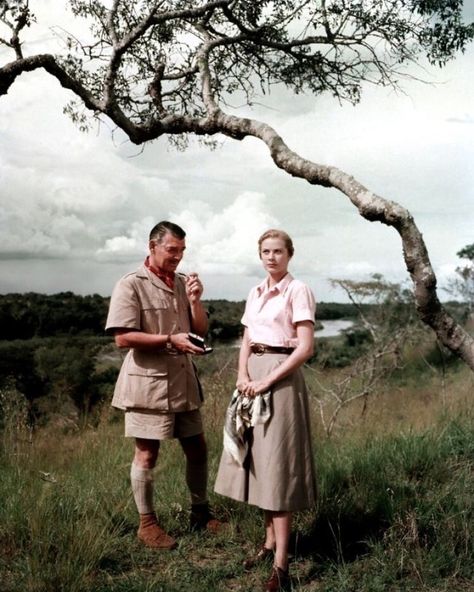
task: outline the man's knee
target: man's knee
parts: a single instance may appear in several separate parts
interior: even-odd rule
[[[156,463],[158,455],[160,444],[159,440],[150,440],[137,438],[135,442],[135,448],[134,463],[140,467],[150,469],[154,467]]]
[[[192,463],[198,464],[202,464],[207,462],[207,446],[204,434],[201,433],[197,435],[185,438],[180,438],[180,443],[188,461]]]

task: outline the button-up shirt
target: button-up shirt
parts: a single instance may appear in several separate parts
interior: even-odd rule
[[[112,405],[122,409],[138,408],[155,410],[161,412],[175,412],[193,410],[201,406],[201,391],[190,354],[171,355],[164,349],[149,349],[131,348],[125,356],[115,388]],[[143,264],[137,271],[126,275],[115,286],[111,299],[105,331],[112,332],[116,329],[130,329],[152,334],[166,335],[191,331],[190,310],[183,277],[176,273],[173,290]]]
[[[253,343],[262,343],[277,347],[296,347],[298,343],[296,332],[296,323],[309,320],[314,323],[316,306],[314,297],[308,286],[302,282],[293,278],[291,274],[287,273],[276,286],[270,287],[267,278],[257,286],[250,291],[246,304],[245,311],[241,321],[248,329],[249,340]]]

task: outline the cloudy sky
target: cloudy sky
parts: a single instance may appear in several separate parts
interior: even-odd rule
[[[84,135],[61,112],[71,96],[46,74],[38,72],[21,76],[0,104],[0,293],[32,291],[51,293],[68,290],[78,293],[109,295],[117,278],[138,265],[144,257],[149,230],[159,219],[170,219],[186,228],[188,249],[181,270],[201,273],[207,298],[243,299],[262,274],[256,251],[256,238],[269,227],[282,227],[292,235],[296,250],[291,271],[310,285],[320,301],[343,300],[343,295],[331,288],[329,278],[367,279],[375,271],[394,281],[408,281],[398,235],[390,228],[363,220],[345,196],[334,190],[315,188],[276,169],[263,145],[252,138],[239,142],[221,138],[220,148],[212,152],[194,142],[184,154],[168,147],[165,138],[140,150],[106,124]],[[367,88],[359,106],[340,105],[329,97],[290,96],[281,91],[265,98],[251,113],[243,108],[238,112],[265,120],[281,133],[291,148],[303,156],[320,163],[333,164],[350,173],[376,193],[407,206],[422,231],[440,284],[445,286],[459,261],[455,252],[474,241],[474,53],[472,44],[468,51],[443,70],[427,70],[423,76],[433,84],[411,82],[404,85],[405,94],[377,88]],[[42,28],[29,30],[31,52],[55,48],[54,24],[70,29],[76,26],[60,13],[65,2],[48,0],[32,2]],[[0,64],[12,59],[0,47]]]

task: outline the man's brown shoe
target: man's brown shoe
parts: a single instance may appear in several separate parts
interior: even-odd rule
[[[248,570],[261,563],[268,562],[273,559],[274,553],[273,549],[268,549],[263,543],[260,548],[251,556],[250,556],[244,560],[243,565],[244,569]]]
[[[190,529],[196,531],[206,530],[211,533],[214,534],[221,532],[227,528],[228,524],[218,520],[213,515],[207,503],[203,504],[193,504],[191,508],[190,523]]]
[[[161,528],[158,524],[156,516],[154,513],[140,514],[140,523],[137,535],[138,539],[145,545],[148,547],[158,549],[174,549],[177,545],[176,541]]]
[[[289,590],[290,584],[289,572],[285,571],[274,565],[271,573],[270,577],[265,584],[263,590],[266,592],[278,592],[282,591]]]

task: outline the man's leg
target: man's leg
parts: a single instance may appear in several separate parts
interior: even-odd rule
[[[135,501],[140,517],[140,525],[138,531],[138,538],[147,546],[155,548],[170,549],[176,547],[176,541],[160,528],[154,511],[153,494],[153,468],[155,467],[160,445],[159,440],[154,440],[135,438],[135,453],[131,469],[131,481],[132,489]]]
[[[190,491],[192,505],[199,505],[207,503],[207,487],[208,473],[207,450],[207,446],[203,433],[197,435],[179,439],[182,448],[186,457],[186,482]]]
[[[222,527],[222,523],[213,517],[209,507],[207,493],[208,466],[207,457],[207,446],[203,433],[197,435],[178,439],[186,457],[186,480],[191,496],[191,529],[200,530],[206,529],[212,532],[216,532]]]
[[[153,497],[153,469],[155,466],[158,455],[160,443],[158,440],[150,440],[135,438],[135,453],[131,469],[131,479],[132,489],[136,505],[140,515],[154,512]]]

